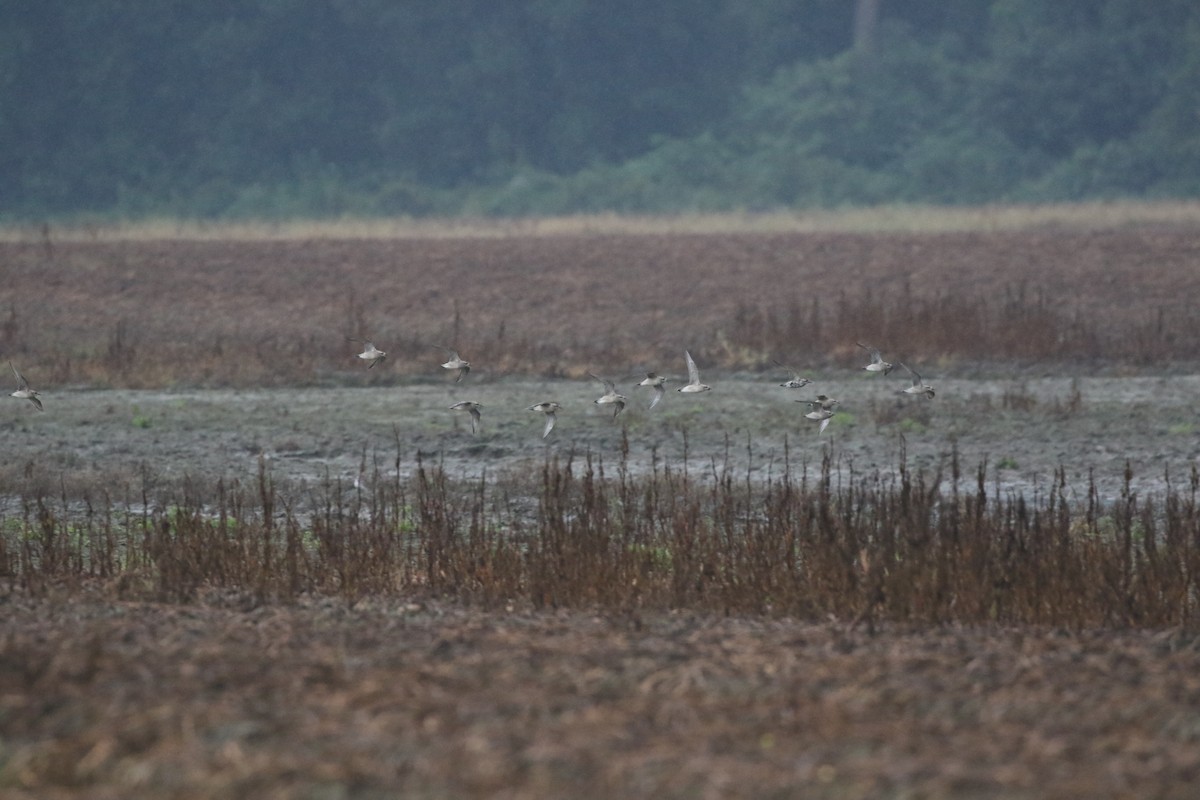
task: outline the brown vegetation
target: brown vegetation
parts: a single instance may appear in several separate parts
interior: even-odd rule
[[[511,478],[456,485],[437,467],[420,466],[411,480],[375,478],[359,489],[330,482],[318,492],[278,494],[264,466],[256,485],[192,486],[135,514],[104,501],[73,512],[40,493],[26,499],[22,518],[1,518],[0,576],[34,596],[65,586],[98,581],[119,599],[191,602],[208,590],[235,592],[259,604],[327,593],[353,604],[367,597],[433,595],[493,608],[516,602],[536,608],[593,607],[632,612],[681,608],[736,614],[781,614],[810,619],[837,618],[871,626],[877,621],[1035,624],[1077,629],[1099,626],[1197,628],[1200,568],[1200,478],[1194,470],[1187,490],[1171,489],[1161,505],[1126,489],[1121,502],[1105,507],[1091,490],[1087,507],[1072,509],[1061,474],[1042,498],[989,493],[984,465],[965,486],[955,457],[934,475],[912,472],[901,462],[897,477],[839,473],[828,450],[818,472],[761,480],[717,464],[700,476],[664,464],[639,477],[622,460],[607,477],[601,463],[546,462],[538,486]]]
[[[13,798],[381,798],[385,797],[862,798],[1191,798],[1199,775],[1200,653],[1193,638],[1145,632],[1064,634],[1050,629],[885,628],[872,638],[864,629],[758,618],[500,610],[486,614],[432,601],[369,601],[354,608],[317,599],[294,606],[112,604],[90,596],[7,597],[0,649],[1,732],[0,794]]]
[[[25,364],[34,383],[134,386],[205,385],[272,385],[321,382],[355,365],[345,336],[370,336],[391,355],[376,380],[428,371],[431,344],[457,345],[467,358],[495,372],[582,375],[588,370],[659,362],[688,348],[707,365],[759,368],[775,357],[799,364],[850,365],[857,356],[854,340],[869,340],[914,362],[1125,360],[1139,364],[1193,361],[1200,341],[1191,300],[1200,293],[1197,237],[1192,227],[1145,226],[1106,230],[967,231],[934,234],[766,233],[567,234],[373,239],[117,240],[0,243],[6,279],[0,289],[0,352]]]

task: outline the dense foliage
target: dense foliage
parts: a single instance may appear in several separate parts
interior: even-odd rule
[[[1200,9],[1192,0],[883,0],[873,48],[854,47],[854,4],[843,0],[562,0],[413,2],[409,0],[111,0],[0,4],[0,215],[13,218],[90,213],[246,216],[467,213],[500,214],[795,207],[904,201],[959,203],[1120,196],[1195,196],[1200,190]]]

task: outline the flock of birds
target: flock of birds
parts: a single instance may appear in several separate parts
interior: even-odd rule
[[[808,404],[810,410],[803,416],[818,423],[818,435],[823,432],[835,414],[840,401],[819,393],[815,398],[795,401]],[[628,398],[618,392],[615,382],[589,372],[591,377],[603,385],[604,393],[593,402],[597,405],[613,407],[613,418],[618,417],[628,404]],[[713,387],[701,382],[697,365],[690,353],[684,350],[689,382],[675,390],[682,394],[709,392]],[[39,392],[31,388],[27,380],[10,361],[9,365],[17,382],[17,389],[10,396],[28,400],[40,411],[44,410]],[[647,408],[652,409],[664,398],[668,377],[650,372],[634,388],[648,387],[655,393]],[[556,413],[563,407],[555,401],[544,401],[529,406],[527,410],[542,413],[546,418],[542,438],[547,438],[556,425]],[[860,343],[855,343],[870,354],[870,362],[862,368],[869,373],[890,374],[896,365],[884,360],[880,350]],[[444,369],[457,372],[455,383],[461,382],[470,371],[472,365],[451,348],[439,347],[449,354],[448,360],[441,365]],[[357,358],[370,363],[366,368],[371,369],[387,358],[387,352],[378,349],[371,340],[348,338],[364,346]],[[936,391],[929,385],[924,383],[920,375],[902,362],[897,363],[911,375],[911,385],[902,392],[933,398]],[[470,400],[455,402],[449,409],[470,414],[472,434],[476,433],[481,419],[482,403]],[[813,382],[792,370],[792,377],[779,386],[790,389],[801,389]]]
[[[808,405],[810,410],[803,416],[818,423],[818,435],[823,432],[835,414],[840,401],[821,394],[814,398],[797,400]],[[628,397],[618,392],[615,382],[589,372],[590,376],[604,387],[604,393],[593,402],[600,406],[612,406],[614,419],[622,413],[628,403]],[[701,382],[698,367],[690,352],[684,350],[689,381],[675,391],[687,394],[711,391],[712,387]],[[649,372],[634,388],[649,387],[654,393],[647,409],[653,409],[665,397],[665,383],[672,379],[654,372]],[[557,413],[562,407],[557,401],[543,401],[530,406],[526,410],[542,413],[546,418],[542,439],[547,438],[556,425]],[[863,368],[866,372],[888,374],[897,366],[884,360],[879,349],[859,343],[855,343],[870,354],[871,361]],[[455,402],[449,409],[470,414],[472,434],[476,433],[482,417],[483,404],[472,400]],[[441,365],[444,369],[457,371],[456,383],[461,381],[469,372],[471,366],[455,349],[442,347],[449,355],[449,359]],[[923,381],[919,374],[900,361],[900,366],[911,375],[911,385],[902,391],[911,395],[935,396],[935,390]],[[379,350],[370,340],[350,338],[364,346],[358,358],[369,362],[368,369],[372,368],[386,358],[386,352]],[[779,386],[790,389],[804,388],[813,382],[792,370],[792,377]]]

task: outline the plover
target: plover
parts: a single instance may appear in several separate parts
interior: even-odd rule
[[[556,423],[556,412],[561,408],[560,404],[553,402],[543,402],[530,406],[527,410],[540,412],[547,416],[542,438],[545,439],[553,429]]]
[[[473,401],[460,401],[449,407],[451,410],[467,412],[471,415],[471,426],[472,434],[477,433],[477,427],[481,418],[480,410],[483,404]]]
[[[809,404],[811,410],[804,415],[806,418],[819,422],[818,436],[822,433],[828,425],[830,420],[836,413],[835,407],[840,404],[839,401],[820,395],[816,400],[802,400],[796,402],[804,402]]]
[[[386,359],[387,353],[380,350],[370,341],[347,336],[348,341],[357,342],[364,346],[363,350],[357,357],[370,362],[367,369],[371,369],[381,361]]]
[[[800,376],[799,373],[784,365],[777,360],[772,359],[775,364],[792,372],[792,377],[785,382],[780,384],[780,387],[792,389],[802,388],[813,382],[810,379]]]
[[[818,431],[818,435],[822,434],[828,425],[831,419],[836,414],[835,410],[815,409],[805,414],[806,418],[819,421]]]
[[[438,346],[450,354],[449,360],[440,366],[448,370],[458,370],[458,375],[455,382],[460,382],[470,370],[470,363],[462,359],[458,352],[454,349]]]
[[[591,377],[603,384],[605,388],[605,394],[593,402],[599,405],[606,405],[611,404],[615,406],[613,417],[615,419],[623,410],[627,401],[626,397],[616,392],[615,384],[611,381],[599,377],[592,373],[588,373]]]
[[[688,369],[689,379],[689,383],[686,385],[677,389],[678,392],[687,393],[695,393],[709,391],[711,387],[700,382],[698,369],[696,364],[688,351],[685,351],[685,355]]]
[[[20,399],[27,399],[40,411],[44,410],[41,400],[39,398],[39,392],[30,388],[29,384],[10,361],[10,367],[16,379],[18,386],[17,390],[10,395]]]
[[[869,352],[871,356],[871,363],[862,368],[871,373],[881,372],[885,375],[889,374],[895,366],[891,363],[883,360],[881,353],[878,349],[856,342],[857,346]]]
[[[840,405],[840,401],[822,394],[813,399],[804,399],[796,400],[796,402],[808,404],[812,409],[831,410]]]
[[[921,376],[902,362],[900,364],[912,377],[912,382],[911,386],[904,389],[904,393],[915,395],[920,395],[922,394],[931,399],[935,397],[935,392],[932,386],[923,383]]]
[[[654,396],[649,406],[650,409],[654,408],[662,399],[665,393],[664,384],[668,378],[649,371],[646,376],[637,386],[646,386],[654,389]]]

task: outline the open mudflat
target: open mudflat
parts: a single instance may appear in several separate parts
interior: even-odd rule
[[[401,591],[306,593],[284,599],[226,579],[156,602],[154,562],[100,575],[70,561],[56,573],[36,544],[47,529],[66,539],[94,514],[142,514],[168,539],[183,498],[266,477],[302,526],[322,501],[438,465],[456,486],[502,483],[504,503],[536,506],[547,461],[593,458],[609,475],[685,469],[703,493],[729,475],[754,486],[816,473],[823,461],[846,487],[918,472],[948,492],[957,478],[969,495],[982,467],[988,502],[1060,492],[1077,510],[1100,503],[1086,526],[1102,550],[1123,523],[1138,554],[1151,552],[1114,510],[1151,500],[1154,516],[1194,521],[1200,439],[1200,224],[1190,221],[1087,224],[935,232],[761,231],[591,231],[383,236],[115,236],[84,232],[0,236],[0,349],[42,393],[44,413],[13,397],[0,404],[0,556],[0,796],[25,798],[431,797],[1193,798],[1200,781],[1200,648],[1195,618],[1143,626],[1134,608],[1107,627],[934,624],[893,611],[875,620],[860,604],[804,617],[618,603],[535,601],[527,593],[475,602],[445,574],[422,585],[417,557]],[[1194,607],[1200,532],[1172,528],[1178,563],[1154,563],[1181,586],[1180,608]],[[908,373],[868,376],[859,340],[917,368],[937,397],[904,396]],[[853,586],[910,569],[915,556],[883,561],[867,545],[843,553]],[[820,394],[843,403],[823,435],[796,401]],[[631,401],[619,419],[593,402],[603,390],[590,371],[614,380]],[[712,392],[680,396],[685,348],[694,355]],[[651,369],[675,380],[656,409],[635,382]],[[474,367],[462,384],[441,368],[442,345],[458,348]],[[1131,554],[1124,575],[1103,575],[1134,598],[1148,596]],[[372,339],[389,358],[367,371],[348,336]],[[529,406],[546,399],[564,406],[550,436]],[[480,431],[448,406],[463,399],[483,403]],[[652,577],[682,554],[645,549]],[[814,381],[802,390],[780,388],[792,368]]]
[[[45,396],[46,412],[38,415],[28,403],[6,402],[1,420],[8,456],[2,468],[9,503],[38,486],[55,495],[65,486],[74,495],[103,488],[117,498],[178,486],[186,480],[213,483],[218,477],[253,479],[263,459],[277,481],[299,486],[339,480],[350,486],[359,475],[410,476],[419,462],[441,465],[452,478],[473,479],[485,475],[535,475],[547,458],[591,455],[614,468],[627,444],[627,466],[637,473],[666,462],[704,476],[717,468],[762,479],[814,466],[831,450],[843,475],[894,474],[901,461],[950,482],[954,452],[967,482],[985,465],[989,489],[1030,493],[1047,488],[1061,468],[1076,496],[1085,497],[1091,479],[1106,501],[1120,497],[1128,465],[1133,490],[1161,495],[1170,481],[1185,488],[1200,454],[1200,375],[944,378],[934,373],[924,377],[938,389],[934,400],[902,394],[906,379],[830,370],[810,373],[816,382],[798,391],[778,387],[789,375],[779,369],[756,374],[712,370],[702,375],[715,389],[701,395],[669,394],[649,411],[650,390],[624,382],[630,405],[618,418],[593,402],[604,388],[591,379],[510,377],[397,383],[388,387],[58,391]],[[823,435],[804,415],[809,406],[795,401],[820,392],[844,403]],[[545,399],[562,404],[555,429],[543,440],[544,416],[527,408]],[[483,403],[479,431],[472,435],[469,416],[448,409],[456,401],[469,399]]]

